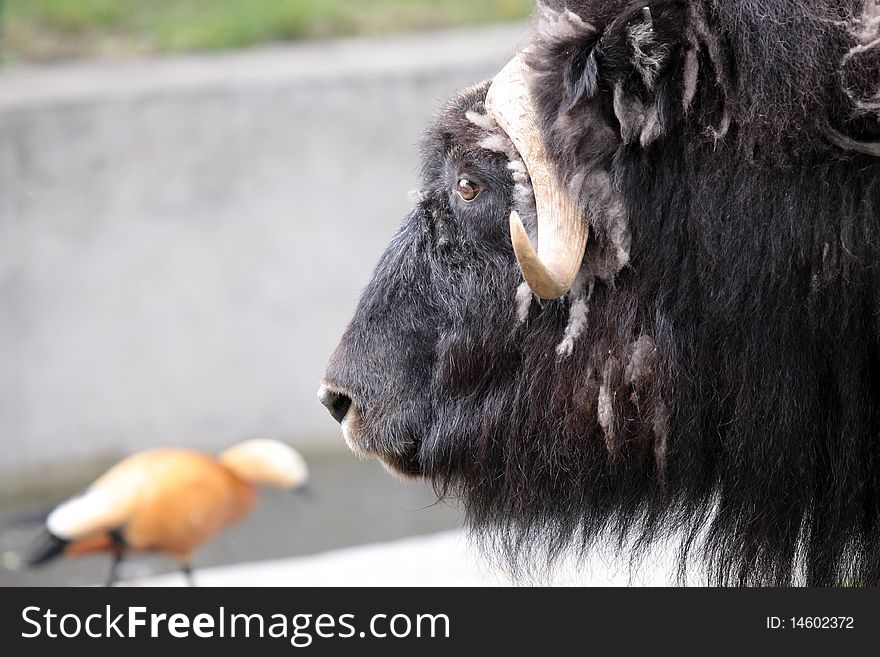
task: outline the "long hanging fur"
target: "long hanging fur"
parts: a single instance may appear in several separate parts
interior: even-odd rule
[[[880,11],[876,2],[775,0],[550,0],[540,5],[529,57],[542,131],[557,172],[581,202],[592,231],[577,291],[555,302],[528,299],[510,247],[505,218],[518,202],[505,148],[483,149],[494,128],[480,117],[486,84],[465,90],[444,108],[426,135],[422,199],[385,253],[328,370],[328,380],[350,392],[359,410],[360,445],[405,473],[429,477],[443,493],[461,497],[473,526],[515,564],[542,563],[570,548],[585,550],[607,536],[636,550],[671,537],[679,541],[681,561],[701,557],[710,584],[880,584],[880,147]],[[487,190],[479,204],[457,202],[453,186],[462,171],[479,175]]]

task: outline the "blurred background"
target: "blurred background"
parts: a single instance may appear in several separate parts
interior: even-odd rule
[[[376,463],[357,461],[344,446],[337,426],[314,398],[319,379],[378,257],[410,205],[408,192],[416,186],[419,134],[440,102],[459,88],[493,75],[525,38],[533,0],[150,0],[0,0],[0,448],[0,585],[90,584],[104,581],[109,560],[93,557],[58,562],[38,571],[21,570],[19,556],[38,531],[31,520],[83,487],[115,461],[135,451],[166,444],[217,452],[245,438],[276,437],[299,448],[311,465],[314,498],[307,502],[281,492],[265,491],[254,515],[198,552],[196,565],[210,566],[290,557],[454,529],[461,519],[453,505],[437,504],[428,486],[394,480]],[[122,577],[139,578],[175,569],[174,562],[152,557],[128,563]]]

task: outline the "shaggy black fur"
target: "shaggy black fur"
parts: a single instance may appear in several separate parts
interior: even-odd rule
[[[506,219],[512,206],[522,208],[500,139],[482,113],[486,84],[464,91],[443,110],[425,140],[422,199],[384,254],[328,369],[327,379],[355,402],[349,437],[358,449],[378,455],[400,472],[428,477],[442,490],[461,495],[471,520],[513,557],[553,556],[568,545],[586,547],[605,535],[639,548],[669,536],[681,537],[682,557],[702,556],[710,582],[722,584],[880,584],[880,163],[873,151],[880,136],[878,105],[877,8],[873,2],[762,0],[615,2],[553,0],[540,13],[530,56],[545,138],[559,174],[582,201],[592,231],[580,279],[570,294],[555,303],[532,299],[525,313],[516,292],[522,280],[510,246]],[[454,191],[462,174],[480,182],[484,191],[469,204]]]

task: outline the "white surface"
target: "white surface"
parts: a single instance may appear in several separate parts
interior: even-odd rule
[[[503,570],[492,566],[471,547],[465,535],[457,531],[452,531],[389,542],[336,550],[310,556],[198,570],[194,573],[199,586],[231,587],[240,586],[497,586],[501,585],[660,586],[674,584],[674,565],[668,553],[659,552],[646,559],[634,573],[620,560],[594,555],[578,568],[570,563],[561,565],[552,575],[513,581]],[[176,573],[157,577],[129,580],[123,583],[129,586],[183,586],[184,578]]]

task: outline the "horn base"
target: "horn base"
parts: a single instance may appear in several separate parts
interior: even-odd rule
[[[485,103],[487,111],[510,139],[521,157],[529,175],[534,193],[538,225],[537,252],[530,242],[518,214],[512,213],[510,222],[513,247],[526,281],[535,294],[544,299],[556,299],[564,295],[573,284],[582,264],[587,237],[587,228],[582,209],[578,207],[562,179],[553,170],[541,133],[537,110],[528,86],[528,66],[524,53],[519,53],[495,77],[488,91]]]

